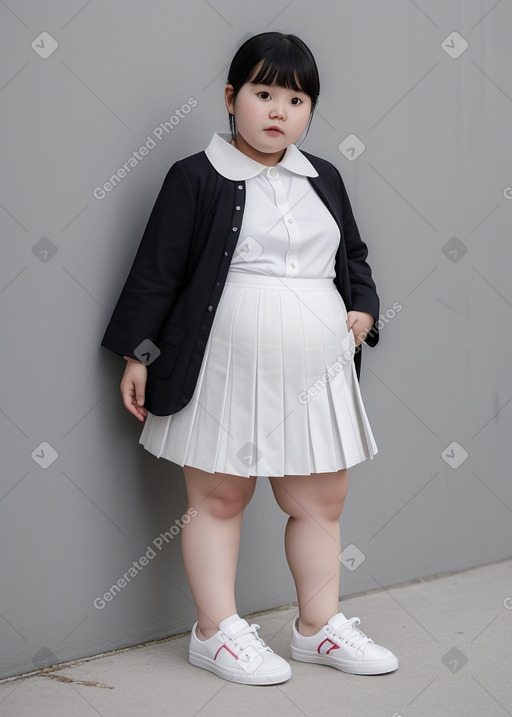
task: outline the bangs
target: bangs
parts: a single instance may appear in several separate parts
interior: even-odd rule
[[[319,90],[316,74],[305,57],[292,46],[286,49],[282,45],[273,47],[264,59],[262,67],[252,80],[250,84],[276,85],[299,92],[303,92],[313,100],[317,98]]]

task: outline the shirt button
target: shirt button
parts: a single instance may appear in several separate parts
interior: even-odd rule
[[[211,304],[208,308],[209,311],[213,311],[213,307]]]
[[[271,167],[269,171],[269,175],[272,177],[276,177],[278,176],[278,172],[276,168],[275,167]]]
[[[293,264],[290,265],[292,269],[295,269],[295,264],[291,263]]]
[[[294,219],[293,221],[293,218],[288,218],[288,223],[293,223]]]

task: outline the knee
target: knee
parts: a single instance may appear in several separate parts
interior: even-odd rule
[[[323,522],[331,522],[339,519],[343,509],[344,500],[332,501],[327,504],[319,503],[311,503],[305,506],[296,503],[280,505],[283,511],[291,517],[299,519],[310,518]]]
[[[219,494],[211,493],[204,502],[205,507],[210,515],[215,518],[221,520],[229,520],[241,514],[250,501],[252,494],[248,494],[244,492],[228,492],[230,493]]]
[[[337,501],[333,501],[328,504],[323,505],[323,504],[313,506],[311,514],[320,520],[330,522],[339,520],[344,504],[344,498]]]
[[[189,506],[199,507],[202,513],[218,519],[226,520],[238,516],[250,501],[254,492],[256,484],[256,477],[248,479],[242,477],[219,473],[212,474],[190,466],[184,466],[184,470]]]
[[[273,485],[276,501],[282,510],[291,517],[298,518],[314,518],[321,521],[337,521],[341,515],[348,490],[348,480],[345,474],[344,480],[340,481],[334,486],[330,485],[328,489],[311,489],[310,485],[306,491],[283,490],[279,483]]]
[[[329,500],[319,500],[314,502],[309,509],[311,514],[320,520],[329,521],[335,521],[339,519],[343,510],[345,500],[347,491],[344,487],[340,487],[340,490],[334,491]]]
[[[334,492],[329,501],[319,501],[313,508],[314,514],[317,515],[325,520],[334,521],[339,519],[343,510],[346,496],[347,494],[347,486],[340,486],[340,488]]]

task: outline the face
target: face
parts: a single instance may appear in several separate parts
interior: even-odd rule
[[[302,135],[307,125],[311,111],[311,100],[307,94],[275,85],[251,84],[249,80],[241,88],[233,103],[233,85],[227,85],[225,89],[226,106],[229,112],[235,115],[237,131],[236,146],[259,161],[264,159],[272,161],[291,144],[297,142]],[[250,80],[254,78],[262,65],[263,59],[253,70]],[[268,128],[279,127],[277,131]]]

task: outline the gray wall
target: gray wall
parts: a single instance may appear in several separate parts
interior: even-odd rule
[[[351,469],[349,493],[342,518],[341,596],[510,557],[512,490],[509,475],[511,397],[510,367],[512,166],[509,133],[512,118],[509,33],[512,9],[508,2],[371,0],[352,2],[187,2],[12,1],[0,4],[4,54],[0,74],[2,264],[0,282],[2,354],[0,427],[3,441],[0,501],[2,600],[0,614],[0,675],[7,676],[188,630],[197,617],[182,564],[179,534],[168,540],[103,610],[92,604],[187,510],[182,468],[148,454],[138,442],[142,425],[123,408],[119,388],[125,361],[98,346],[164,177],[173,161],[205,148],[214,131],[229,128],[222,98],[228,63],[240,42],[249,34],[273,29],[298,33],[315,52],[323,88],[317,114],[303,149],[332,160],[344,176],[362,236],[367,242],[385,316],[378,348],[364,350],[361,389],[379,448],[376,458]],[[267,480],[262,476],[245,516],[236,589],[240,615],[292,602],[296,596],[282,546],[286,517],[276,505]],[[176,123],[103,200],[92,194],[172,115]],[[359,156],[346,156],[338,147],[353,133],[366,147]],[[58,42],[58,48],[44,60],[50,42],[36,40],[44,30]],[[198,104],[178,122],[176,111],[193,97]],[[470,44],[459,57],[462,39],[445,40],[455,30]]]

